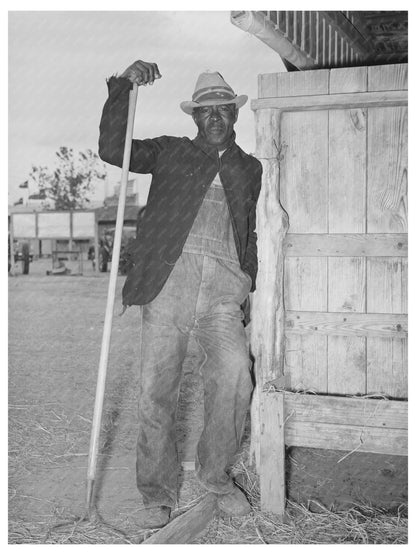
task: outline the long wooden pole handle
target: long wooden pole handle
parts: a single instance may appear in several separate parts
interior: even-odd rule
[[[122,168],[121,185],[120,189],[115,232],[113,247],[111,267],[103,332],[99,365],[96,390],[94,413],[91,434],[88,465],[88,480],[92,483],[95,479],[103,405],[106,378],[111,338],[111,332],[120,255],[125,205],[129,172],[134,120],[138,90],[138,86],[135,82],[129,94],[129,101],[127,125]],[[92,496],[92,492],[88,496]]]

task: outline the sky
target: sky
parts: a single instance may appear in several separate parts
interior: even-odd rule
[[[254,37],[240,30],[230,22],[230,11],[9,11],[8,22],[9,105],[8,170],[9,191],[8,200],[10,205],[22,196],[18,185],[28,179],[32,164],[55,167],[55,153],[60,146],[66,146],[78,151],[88,149],[97,152],[98,130],[102,107],[107,96],[106,78],[121,72],[138,59],[157,63],[162,76],[152,87],[140,87],[136,115],[134,136],[138,138],[155,137],[163,134],[194,137],[197,130],[191,117],[182,112],[178,105],[184,100],[190,100],[199,74],[207,70],[219,71],[237,94],[248,94],[249,101],[241,110],[236,127],[237,141],[246,152],[255,152],[254,115],[250,108],[250,100],[257,97],[257,74],[286,71],[278,54]],[[120,170],[107,165],[109,182],[115,184],[120,178]],[[92,198],[99,199],[104,196],[104,190],[97,190]],[[148,183],[148,176],[140,176],[138,182]]]

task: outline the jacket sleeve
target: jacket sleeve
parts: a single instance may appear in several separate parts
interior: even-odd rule
[[[107,82],[109,96],[104,105],[99,128],[99,156],[103,161],[116,166],[122,167],[128,111],[129,94],[132,84],[128,79],[124,78],[111,77]],[[136,173],[153,173],[160,153],[166,146],[169,140],[168,136],[158,138],[141,140],[133,139],[131,152],[130,171]]]
[[[248,217],[248,238],[245,261],[244,262],[244,266],[248,269],[251,276],[253,275],[251,292],[255,291],[256,285],[256,277],[258,268],[257,249],[256,218],[256,208],[261,186],[262,166],[260,162],[256,160],[256,166],[254,174],[255,184],[254,201],[250,209]]]

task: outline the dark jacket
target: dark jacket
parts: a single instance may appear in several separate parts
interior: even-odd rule
[[[123,290],[123,302],[124,306],[148,304],[160,292],[180,254],[207,190],[218,171],[228,201],[238,256],[242,270],[252,277],[252,291],[254,291],[257,271],[257,252],[255,226],[256,203],[260,192],[262,167],[257,159],[245,153],[233,140],[220,159],[216,148],[206,143],[198,136],[194,139],[163,136],[154,139],[132,140],[130,171],[137,173],[152,173],[152,180],[145,212],[140,225],[139,235],[129,249],[131,264]],[[104,106],[100,125],[99,156],[106,162],[121,167],[122,163],[127,119],[129,89],[133,86],[128,79],[111,77],[108,82],[109,96]]]

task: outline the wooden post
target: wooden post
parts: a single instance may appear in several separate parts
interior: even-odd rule
[[[280,126],[280,111],[267,109],[256,112],[257,155],[263,164],[263,173],[262,188],[257,206],[258,257],[259,263],[256,290],[253,296],[253,312],[251,337],[252,351],[255,359],[256,390],[253,399],[251,453],[255,454],[257,468],[261,472],[260,428],[263,392],[265,384],[283,375],[284,349],[283,253],[283,242],[288,226],[288,218],[280,203],[279,178],[279,167],[281,158],[284,154],[284,145],[280,144],[279,130]]]
[[[283,520],[285,509],[285,448],[284,425],[284,392],[271,392],[263,395],[262,409],[261,442],[260,440],[261,463],[260,484],[261,506],[262,510],[269,511],[277,515]]]

